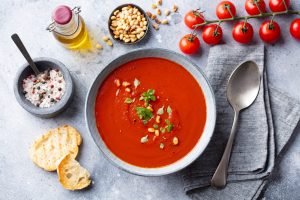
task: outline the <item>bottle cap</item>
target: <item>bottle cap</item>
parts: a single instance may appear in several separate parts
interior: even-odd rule
[[[58,24],[64,25],[70,22],[70,21],[72,17],[72,9],[71,11],[70,7],[63,5],[59,6],[54,10],[54,11],[52,15],[53,20]]]

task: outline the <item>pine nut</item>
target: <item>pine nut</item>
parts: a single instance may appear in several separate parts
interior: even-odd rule
[[[161,10],[158,8],[156,11],[157,15],[161,15]]]
[[[157,122],[155,123],[160,123],[160,117],[161,116],[157,115],[155,121]]]
[[[164,24],[168,24],[169,23],[167,19],[164,19],[164,21],[163,19],[161,23]]]
[[[168,9],[166,9],[164,13],[166,15],[164,16],[169,16],[170,14],[170,10]]]
[[[120,88],[121,83],[120,85],[120,80],[119,79],[115,79],[114,82],[118,88],[119,86]]]
[[[132,84],[126,81],[123,81],[122,84],[123,87],[127,87],[131,85]]]
[[[104,42],[106,42],[110,39],[106,36],[103,36],[102,38]]]
[[[179,141],[177,137],[173,137],[172,143],[174,144],[172,145],[178,145]]]
[[[159,130],[155,130],[155,136],[159,136]]]
[[[172,8],[173,13],[174,12],[177,12],[178,10],[178,6],[174,4]]]
[[[159,25],[155,23],[153,23],[152,26],[155,30],[159,30]]]
[[[112,47],[113,45],[112,41],[110,40],[109,40],[105,43],[108,45]]]
[[[98,43],[96,44],[96,48],[100,50],[104,48]]]
[[[153,133],[155,132],[155,129],[153,128],[148,128],[148,132]]]

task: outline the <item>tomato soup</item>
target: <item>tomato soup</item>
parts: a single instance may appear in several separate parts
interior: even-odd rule
[[[95,114],[97,127],[104,142],[110,151],[123,161],[136,166],[148,168],[153,168],[165,166],[173,163],[182,158],[189,153],[199,140],[204,129],[206,121],[206,104],[204,95],[201,88],[195,79],[188,71],[178,64],[168,60],[159,58],[142,58],[127,63],[119,67],[108,76],[101,86],[98,92],[95,105]]]

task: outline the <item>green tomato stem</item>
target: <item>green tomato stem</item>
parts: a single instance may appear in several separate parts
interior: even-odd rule
[[[231,21],[242,20],[254,18],[264,18],[273,16],[284,15],[300,15],[300,11],[292,10],[285,10],[287,11],[277,12],[272,12],[262,13],[258,15],[246,16],[239,16],[231,18],[226,19],[210,20],[205,20],[205,22],[200,24],[194,25],[194,28],[198,28],[197,27],[206,25],[215,23],[219,23]]]

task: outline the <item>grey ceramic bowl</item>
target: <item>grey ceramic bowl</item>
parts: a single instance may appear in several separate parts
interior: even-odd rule
[[[186,167],[198,158],[203,152],[207,146],[213,134],[216,118],[216,109],[214,93],[207,79],[199,67],[183,56],[177,53],[167,50],[154,48],[156,49],[142,49],[133,51],[121,56],[114,60],[105,67],[103,71],[102,70],[91,86],[88,93],[85,110],[87,124],[94,141],[99,148],[112,163],[118,167],[128,172],[139,175],[150,176],[157,176],[164,175],[176,172]],[[99,88],[108,75],[117,68],[123,64],[133,60],[146,57],[156,57],[170,60],[179,64],[192,74],[202,88],[206,100],[207,112],[207,118],[204,130],[201,137],[193,149],[183,158],[169,165],[157,168],[143,168],[129,164],[115,156],[107,147],[100,135],[96,126],[95,115],[95,101]]]
[[[49,68],[58,69],[63,73],[64,78],[66,82],[66,89],[65,93],[62,97],[62,99],[52,106],[48,108],[40,108],[33,105],[30,101],[26,99],[24,93],[23,95],[22,81],[30,75],[34,73],[30,67],[28,63],[24,64],[19,70],[16,75],[14,83],[14,90],[15,96],[20,105],[27,111],[32,114],[38,117],[45,118],[50,118],[55,116],[62,112],[70,104],[74,91],[74,87],[72,79],[69,71],[64,64],[52,58],[40,57],[33,60],[40,71],[44,71]]]
[[[133,44],[135,44],[141,41],[145,38],[146,38],[146,36],[149,31],[149,18],[147,16],[145,11],[140,7],[134,4],[128,3],[130,4],[123,4],[119,6],[113,10],[109,17],[108,24],[108,29],[112,38],[116,41],[120,42],[120,43],[128,45]],[[141,13],[142,14],[144,15],[147,21],[148,22],[146,26],[148,28],[145,31],[144,37],[143,35],[140,39],[139,39],[134,42],[131,42],[127,43],[122,40],[114,38],[114,34],[112,29],[111,31],[110,25],[111,27],[111,22],[112,22],[111,18],[113,15],[113,14],[116,10],[120,10],[124,7],[126,6],[129,6],[136,7]]]

